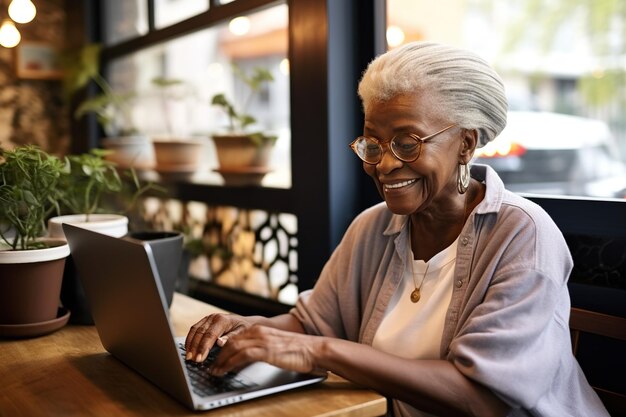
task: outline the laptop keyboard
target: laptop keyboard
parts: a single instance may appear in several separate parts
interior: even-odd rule
[[[204,362],[200,363],[189,360],[184,360],[194,393],[201,396],[207,396],[250,388],[257,385],[238,376],[237,373],[227,373],[222,377],[218,377],[212,376],[209,372],[210,366],[221,349],[218,345],[214,345]],[[184,344],[180,343],[179,348],[182,357],[184,358],[186,354]]]

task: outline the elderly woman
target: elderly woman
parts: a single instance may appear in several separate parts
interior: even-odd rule
[[[303,292],[291,313],[273,318],[210,315],[192,327],[186,339],[187,359],[202,361],[214,343],[224,346],[211,372],[216,376],[259,360],[300,372],[330,371],[384,394],[393,401],[390,411],[397,416],[460,415],[489,416],[609,416],[588,384],[571,351],[568,323],[570,305],[566,282],[573,263],[561,233],[541,207],[505,190],[496,173],[489,166],[469,166],[475,149],[494,139],[506,125],[507,103],[502,81],[489,65],[471,52],[433,43],[416,42],[388,52],[371,62],[358,87],[365,115],[363,134],[350,144],[385,201],[361,213],[351,225],[311,291]]]

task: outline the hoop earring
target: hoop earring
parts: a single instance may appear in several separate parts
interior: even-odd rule
[[[459,164],[458,167],[457,184],[457,188],[460,194],[464,194],[467,190],[469,186],[470,182],[470,169],[468,164]]]

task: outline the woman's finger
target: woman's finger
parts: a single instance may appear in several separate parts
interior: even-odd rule
[[[205,323],[209,316],[205,316],[199,321],[193,325],[191,327],[186,337],[185,342],[185,350],[188,352],[192,351],[192,342],[198,329]]]
[[[199,362],[204,360],[215,341],[221,335],[222,331],[216,324],[216,318],[213,314],[206,317],[191,328],[187,338],[188,341],[191,337],[187,350],[186,359]]]
[[[187,352],[186,359],[201,362],[206,360],[210,350],[216,342],[220,347],[225,344],[228,338],[239,333],[245,329],[248,325],[240,316],[227,314],[212,314],[199,321],[190,330],[186,339],[186,346]]]

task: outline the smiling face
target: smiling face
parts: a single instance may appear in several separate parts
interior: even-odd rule
[[[422,92],[408,95],[400,95],[386,101],[370,103],[366,111],[363,135],[375,138],[384,144],[384,153],[381,161],[377,165],[363,164],[365,170],[373,179],[381,195],[393,213],[407,215],[419,211],[441,207],[444,213],[450,202],[459,196],[456,184],[458,163],[470,161],[465,154],[467,143],[463,139],[463,129],[455,127],[437,135],[423,144],[419,158],[413,162],[408,163],[398,160],[389,149],[389,140],[400,132],[410,132],[422,137],[432,134],[456,122],[447,118],[433,94]]]

